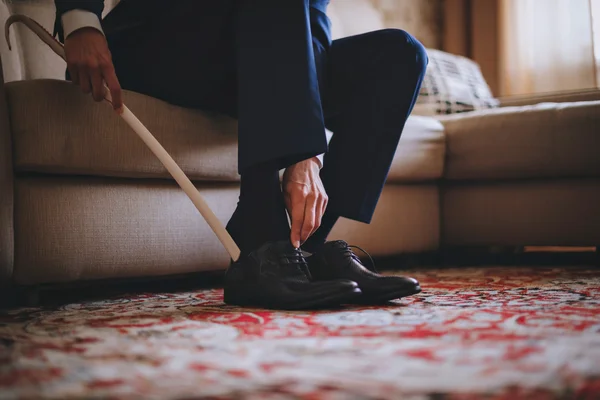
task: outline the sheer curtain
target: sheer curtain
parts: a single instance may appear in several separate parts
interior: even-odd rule
[[[595,54],[597,78],[597,84],[600,88],[600,0],[591,0],[592,15],[593,21],[594,52]]]
[[[597,87],[590,0],[499,0],[500,95],[513,95],[593,88]]]

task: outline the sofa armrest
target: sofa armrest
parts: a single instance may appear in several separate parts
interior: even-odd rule
[[[588,89],[584,90],[557,92],[536,94],[515,96],[501,97],[499,99],[501,107],[506,107],[530,105],[549,102],[552,103],[575,102],[590,101],[595,101],[600,100],[600,89]]]
[[[8,106],[3,77],[2,64],[0,59],[0,287],[7,285],[12,281],[13,266],[14,260],[14,231],[13,226],[14,204],[13,174],[12,161],[12,148]]]

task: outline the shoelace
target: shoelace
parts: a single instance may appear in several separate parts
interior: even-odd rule
[[[309,270],[308,265],[301,251],[297,249],[295,249],[290,252],[283,254],[280,257],[281,261],[287,261],[280,264],[281,265],[289,266],[295,270],[293,272],[299,271],[306,275],[312,281],[312,277]]]
[[[344,249],[344,253],[348,255],[356,261],[363,265],[360,259],[352,250],[352,247],[361,251],[369,258],[371,266],[366,266],[364,267],[375,273],[378,273],[373,259],[368,252],[361,248],[361,247],[354,245],[349,245]]]

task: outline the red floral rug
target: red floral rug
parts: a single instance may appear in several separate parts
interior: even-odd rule
[[[384,307],[354,307],[316,312],[277,312],[224,306],[221,290],[135,295],[68,305],[52,310],[29,308],[0,313],[0,398],[147,398],[160,399],[207,398],[282,399],[286,398],[321,399],[406,398],[413,399],[501,399],[600,398],[600,268],[489,268],[411,271],[422,283],[424,293]]]

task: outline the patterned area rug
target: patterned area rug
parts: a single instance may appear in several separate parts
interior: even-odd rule
[[[425,292],[384,307],[352,307],[316,312],[277,312],[224,306],[220,290],[121,296],[104,301],[83,302],[49,310],[30,308],[0,313],[0,398],[147,398],[160,399],[207,398],[282,399],[286,398],[325,399],[403,398],[416,399],[501,399],[600,398],[600,270],[576,268],[489,268],[411,271],[421,282]]]

